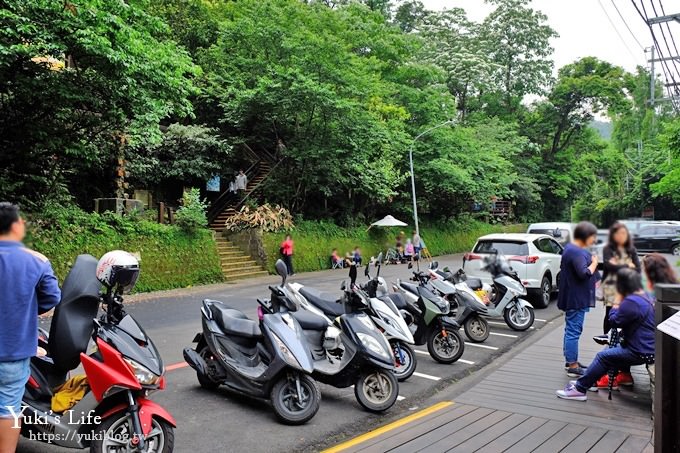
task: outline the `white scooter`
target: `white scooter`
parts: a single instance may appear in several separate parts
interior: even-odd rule
[[[388,340],[394,356],[395,367],[394,373],[399,381],[404,381],[412,375],[417,365],[417,361],[414,350],[408,345],[414,344],[414,338],[402,316],[400,311],[395,305],[390,297],[386,296],[379,297],[376,290],[382,285],[386,293],[387,286],[384,280],[379,275],[380,264],[382,260],[382,253],[378,258],[378,274],[361,288],[369,295],[368,304],[364,307],[355,305],[352,309],[343,300],[302,285],[298,283],[290,283],[288,286],[302,308],[326,319],[329,325],[333,325],[332,319],[353,310],[359,309],[367,314],[376,326],[385,336]],[[356,281],[356,266],[350,266],[351,287]],[[370,263],[366,268],[365,275],[370,276]]]

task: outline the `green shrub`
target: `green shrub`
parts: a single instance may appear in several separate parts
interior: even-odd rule
[[[200,230],[206,227],[208,223],[206,212],[207,212],[207,204],[200,196],[200,190],[197,188],[191,188],[189,191],[185,192],[182,201],[182,206],[177,210],[176,217],[176,222],[177,226],[187,233],[191,234],[195,234]]]
[[[403,230],[407,236],[411,237],[412,227],[394,228],[341,227],[331,222],[319,221],[297,221],[295,230],[291,232],[295,244],[294,267],[296,272],[312,271],[330,268],[330,256],[333,248],[337,248],[339,254],[343,255],[353,250],[355,246],[360,246],[364,261],[394,245],[396,233]],[[499,232],[517,232],[526,231],[526,225],[492,225],[466,218],[453,222],[437,224],[421,225],[421,236],[432,255],[439,255],[469,251],[478,237],[487,234]],[[265,233],[263,237],[268,259],[268,269],[274,273],[274,263],[279,257],[279,247],[286,233]]]
[[[177,227],[163,225],[129,216],[125,217],[109,213],[87,213],[75,207],[66,208],[50,206],[40,213],[28,216],[31,223],[25,244],[46,255],[50,260],[59,278],[62,282],[77,256],[86,253],[98,257],[111,250],[120,249],[140,255],[141,274],[135,290],[141,292],[168,289],[217,282],[223,280],[218,253],[210,231],[205,229],[199,229],[190,234]]]

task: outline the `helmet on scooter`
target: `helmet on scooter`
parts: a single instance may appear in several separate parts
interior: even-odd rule
[[[129,292],[134,286],[139,275],[139,263],[136,257],[126,251],[116,250],[107,253],[101,257],[97,265],[96,272],[97,279],[109,290],[113,289],[115,292],[120,294]]]

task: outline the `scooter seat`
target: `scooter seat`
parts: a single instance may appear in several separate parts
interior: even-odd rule
[[[397,309],[401,310],[409,308],[403,294],[399,293],[390,293],[386,295],[379,298],[382,300],[388,299],[393,302]]]
[[[327,321],[322,317],[310,312],[306,311],[298,311],[294,312],[290,312],[291,316],[298,322],[303,329],[307,330],[324,331],[328,326]]]
[[[477,290],[482,289],[483,285],[481,279],[477,278],[468,278],[465,282],[469,288],[473,290]]]
[[[225,305],[212,304],[210,308],[214,318],[220,328],[226,333],[248,338],[257,338],[262,336],[258,322],[253,321],[240,311],[229,307]]]
[[[330,295],[312,289],[302,288],[300,290],[300,294],[307,299],[310,303],[314,305],[326,314],[334,317],[342,315],[347,313],[344,305],[340,303]]]
[[[416,295],[418,295],[419,294],[417,285],[402,281],[400,284],[403,289],[407,291]]]

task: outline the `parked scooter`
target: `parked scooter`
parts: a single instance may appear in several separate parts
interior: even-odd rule
[[[393,406],[397,399],[399,390],[398,381],[394,373],[394,359],[390,344],[366,313],[370,304],[369,296],[355,284],[356,274],[356,267],[352,265],[353,278],[349,288],[343,281],[342,288],[344,295],[341,300],[334,300],[317,291],[306,288],[298,284],[289,284],[292,293],[305,309],[293,314],[302,326],[314,359],[314,372],[312,376],[318,381],[339,388],[345,388],[354,385],[355,398],[366,409],[373,412],[382,412]]]
[[[96,453],[114,451],[168,453],[173,451],[175,422],[172,416],[158,404],[148,399],[149,394],[165,388],[164,367],[158,351],[143,329],[123,308],[123,294],[133,288],[139,273],[138,261],[130,254],[122,251],[113,251],[104,255],[99,262],[89,254],[78,256],[63,285],[61,302],[54,310],[49,335],[44,331],[39,331],[39,346],[47,352],[46,356],[31,358],[31,372],[23,399],[23,411],[22,436],[69,448],[87,448]],[[83,397],[69,409],[62,412],[53,412],[52,407],[53,389],[65,383],[68,373],[79,365],[83,367],[89,388]],[[101,302],[107,310],[100,318],[95,320]],[[94,350],[86,351],[91,338]],[[103,283],[104,293],[100,295]]]
[[[369,278],[368,282],[360,286],[369,295],[369,306],[366,312],[380,330],[388,339],[394,356],[395,366],[394,372],[399,381],[405,381],[414,373],[417,366],[417,360],[415,352],[410,345],[415,343],[412,333],[387,291],[387,285],[384,278],[380,277],[380,272],[383,261],[382,251],[375,262],[376,272],[374,277],[370,278],[370,262],[365,268],[365,276]]]
[[[429,282],[434,289],[443,297],[447,299],[451,305],[451,313],[459,324],[463,326],[467,337],[473,342],[478,343],[484,342],[489,337],[490,329],[487,320],[483,317],[488,315],[488,311],[487,307],[475,292],[465,284],[454,284],[444,278],[447,274],[438,269],[438,261],[432,262],[428,271],[430,277]]]
[[[428,276],[421,272],[414,272],[413,280],[420,281],[420,286],[398,280],[392,287],[398,294],[394,295],[392,300],[399,309],[413,334],[416,345],[427,344],[428,351],[433,359],[439,362],[448,364],[456,362],[464,353],[464,342],[459,332],[460,326],[450,315],[450,305],[448,301],[432,292],[425,285]]]
[[[283,280],[279,287],[270,286],[271,300],[265,302],[257,300],[262,305],[258,308],[259,322],[248,319],[244,313],[218,301],[204,299],[201,310],[203,330],[192,341],[197,344],[195,349],[185,348],[183,352],[186,362],[196,371],[198,380],[201,386],[208,389],[214,389],[221,385],[251,397],[269,400],[278,418],[286,424],[303,424],[312,418],[319,409],[321,395],[317,385],[310,375],[314,370],[313,360],[305,341],[303,329],[293,315],[298,306],[289,296],[285,287],[287,269],[282,260],[276,262],[276,271]]]
[[[487,316],[492,317],[503,317],[507,325],[517,331],[525,331],[533,325],[535,318],[533,305],[521,297],[526,295],[527,291],[517,274],[511,267],[505,258],[495,253],[484,258],[485,265],[483,269],[492,274],[493,284],[489,297],[489,302]],[[466,279],[465,273],[460,271],[452,278],[458,278],[474,291],[484,289],[480,279]]]

